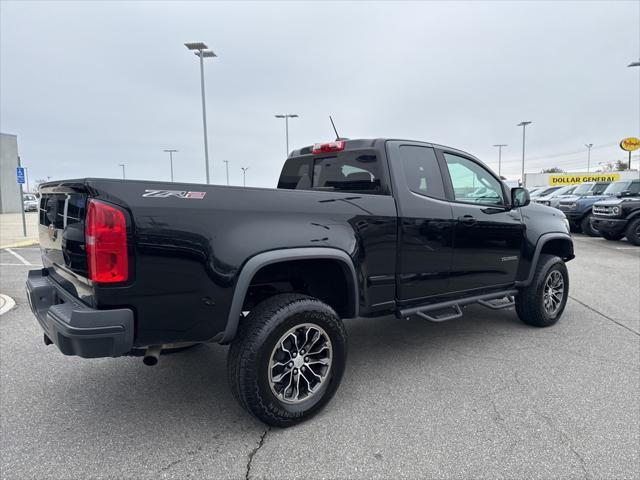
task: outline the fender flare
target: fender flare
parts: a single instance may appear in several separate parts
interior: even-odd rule
[[[555,232],[553,233],[547,233],[540,236],[537,243],[531,262],[527,279],[516,283],[516,287],[525,287],[531,284],[540,255],[541,251],[545,244],[552,240],[560,239],[562,240],[566,240],[573,244],[571,236],[566,233]]]
[[[229,343],[236,335],[245,298],[251,281],[256,273],[262,268],[268,265],[285,261],[298,260],[323,259],[336,260],[342,263],[346,269],[348,285],[351,291],[350,301],[354,317],[358,316],[359,297],[358,284],[355,268],[352,259],[345,251],[334,248],[322,247],[305,247],[297,248],[274,250],[261,253],[250,258],[241,269],[235,285],[231,306],[229,312],[226,326],[219,343],[224,344]]]
[[[640,216],[640,209],[633,211],[625,218],[627,221],[631,221],[636,219],[636,218]]]

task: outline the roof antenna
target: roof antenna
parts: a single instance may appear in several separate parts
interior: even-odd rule
[[[336,135],[336,141],[341,140],[341,139],[338,133],[333,120],[331,116],[332,115],[329,115],[330,121],[332,125],[334,131]]]

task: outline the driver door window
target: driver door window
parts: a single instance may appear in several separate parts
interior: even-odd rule
[[[503,196],[501,183],[483,167],[476,163],[463,157],[453,154],[443,153],[451,179],[454,193],[454,199],[459,202],[483,204],[484,205],[505,205]]]

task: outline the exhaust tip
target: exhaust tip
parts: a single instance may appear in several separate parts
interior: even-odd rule
[[[148,366],[154,366],[158,363],[159,359],[157,357],[153,356],[145,356],[143,359],[143,363]]]
[[[159,357],[162,349],[162,345],[153,345],[148,347],[144,355],[143,359],[143,363],[148,366],[155,366],[159,361]]]

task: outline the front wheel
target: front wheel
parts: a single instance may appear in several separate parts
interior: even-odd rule
[[[640,246],[640,217],[629,222],[625,231],[625,235],[630,243],[637,246]]]
[[[229,382],[235,397],[246,410],[268,425],[283,427],[291,426],[307,419],[323,408],[333,396],[339,385],[345,368],[347,349],[347,338],[344,326],[333,309],[317,299],[302,294],[280,294],[267,299],[256,306],[242,322],[237,336],[231,345],[228,356],[228,370]]]
[[[563,313],[568,298],[569,288],[569,277],[565,263],[561,258],[551,255],[541,255],[538,261],[532,282],[526,287],[522,289],[516,299],[516,310],[519,317],[526,324],[538,327],[546,327],[555,324]]]
[[[592,237],[596,237],[600,235],[600,232],[594,228],[591,224],[590,219],[591,221],[592,215],[590,214],[586,216],[582,219],[581,225],[582,233],[586,234]]]

